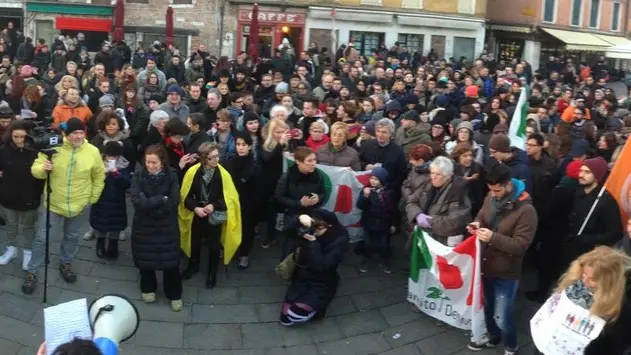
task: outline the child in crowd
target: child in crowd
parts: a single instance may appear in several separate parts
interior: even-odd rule
[[[123,157],[123,149],[122,142],[110,141],[105,144],[102,151],[103,160],[106,168],[105,186],[98,202],[90,208],[90,224],[97,239],[97,244],[96,253],[99,258],[113,259],[117,259],[118,255],[118,247],[119,235],[127,228],[126,191],[130,186],[130,169],[128,160]],[[106,250],[106,239],[110,239]]]
[[[392,199],[392,191],[386,187],[388,182],[388,173],[386,169],[379,166],[372,170],[369,182],[370,186],[364,188],[361,193],[357,202],[357,206],[362,212],[361,222],[364,229],[364,243],[365,241],[364,256],[359,271],[363,273],[367,272],[371,258],[375,255],[379,256],[381,260],[381,266],[384,273],[388,274],[392,273],[389,258],[389,231],[393,221],[394,206]]]

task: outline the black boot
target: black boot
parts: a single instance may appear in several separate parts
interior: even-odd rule
[[[119,254],[118,243],[118,239],[110,239],[109,241],[107,253],[110,259],[115,260],[117,259]]]
[[[210,289],[214,288],[216,284],[216,280],[217,272],[219,264],[219,258],[218,253],[214,253],[211,251],[210,253],[208,273],[206,283],[206,288]]]
[[[105,238],[97,238],[96,247],[96,251],[97,257],[102,259],[107,258],[107,253],[105,245]]]
[[[191,258],[192,259],[189,259],[187,268],[182,272],[181,276],[182,280],[187,280],[191,278],[200,270],[199,261],[195,260]]]

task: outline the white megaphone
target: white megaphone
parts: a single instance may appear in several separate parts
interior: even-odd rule
[[[126,297],[118,295],[110,294],[93,301],[89,308],[89,316],[90,322],[93,332],[93,341],[100,350],[103,355],[118,355],[118,345],[132,337],[136,332],[138,328],[140,319],[137,309]]]

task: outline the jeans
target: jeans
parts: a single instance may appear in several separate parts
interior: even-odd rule
[[[2,208],[2,215],[6,222],[6,226],[5,228],[7,237],[6,246],[10,246],[15,247],[16,245],[17,237],[20,230],[24,239],[24,250],[31,250],[35,234],[35,230],[38,214],[38,210],[24,211],[19,211],[3,207]]]
[[[514,319],[514,303],[519,283],[519,279],[507,279],[487,277],[482,276],[482,281],[484,296],[484,310],[486,326],[491,342],[498,342],[503,339],[506,348],[517,349],[517,334]]]
[[[62,230],[62,238],[60,248],[60,264],[71,263],[76,252],[81,227],[86,223],[89,209],[86,208],[78,215],[74,217],[65,217],[50,211],[50,231]],[[43,205],[39,211],[39,229],[32,245],[32,256],[28,266],[28,272],[35,273],[44,265],[45,261],[46,225],[46,210]]]

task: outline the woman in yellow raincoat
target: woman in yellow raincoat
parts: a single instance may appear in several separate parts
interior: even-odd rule
[[[181,248],[189,258],[189,265],[182,275],[182,279],[189,279],[200,270],[201,239],[205,237],[209,238],[209,267],[206,282],[206,288],[213,288],[216,283],[216,276],[219,263],[220,245],[224,246],[224,264],[228,264],[234,255],[241,242],[241,219],[239,197],[229,172],[219,164],[219,148],[216,144],[207,142],[202,144],[198,151],[200,163],[194,165],[187,170],[182,183],[180,192],[181,200],[178,210],[181,244]]]

